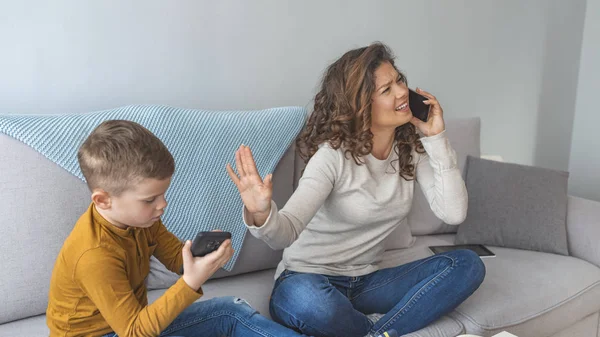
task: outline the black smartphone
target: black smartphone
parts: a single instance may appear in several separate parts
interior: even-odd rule
[[[471,250],[478,254],[481,258],[492,257],[497,256],[490,250],[486,246],[479,244],[465,244],[463,245],[458,245],[436,246],[429,246],[429,248],[434,254],[438,254],[455,250],[462,249],[466,249]]]
[[[231,239],[231,232],[211,231],[209,232],[199,232],[192,243],[191,249],[193,257],[201,257],[206,255],[218,249],[221,244],[228,239]]]
[[[427,122],[430,106],[422,102],[425,100],[427,100],[427,98],[419,94],[413,90],[409,88],[409,106],[413,116],[417,118],[422,121]]]

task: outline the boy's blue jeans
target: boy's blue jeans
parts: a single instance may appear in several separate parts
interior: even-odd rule
[[[393,328],[401,335],[421,329],[455,308],[475,291],[483,281],[485,274],[485,266],[476,254],[468,250],[458,250],[423,259],[393,268],[385,269],[363,276],[356,277],[332,276],[284,271],[276,281],[271,297],[270,312],[273,319],[293,329],[318,337],[362,337],[369,334],[374,336]],[[386,314],[374,323],[365,315],[374,313]]]
[[[301,335],[270,320],[261,315],[244,301],[234,297],[222,297],[194,303],[180,314],[167,328],[160,336],[169,336],[174,337],[178,336],[191,337],[219,337],[223,336],[240,337],[297,337]],[[118,337],[113,332],[103,337]]]

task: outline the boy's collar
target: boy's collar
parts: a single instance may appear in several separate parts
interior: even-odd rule
[[[118,227],[114,225],[107,220],[98,212],[94,203],[92,202],[91,204],[93,221],[98,223],[112,232],[120,236],[129,236],[133,232],[134,228],[129,226],[124,229]]]

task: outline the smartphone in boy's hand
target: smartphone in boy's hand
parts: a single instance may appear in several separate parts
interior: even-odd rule
[[[213,231],[208,232],[199,232],[192,243],[191,250],[193,257],[201,257],[211,253],[212,252],[217,250],[223,242],[231,238],[231,232]]]
[[[183,267],[183,280],[193,289],[197,291],[214,273],[224,266],[230,260],[234,253],[230,238],[232,233],[222,232],[200,232],[194,241],[195,245],[195,250],[192,248],[193,244],[190,240],[186,241],[182,249]]]

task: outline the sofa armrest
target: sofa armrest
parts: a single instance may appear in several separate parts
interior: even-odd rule
[[[567,232],[570,255],[587,261],[595,265],[600,267],[600,202],[572,196],[568,196],[567,224]]]

